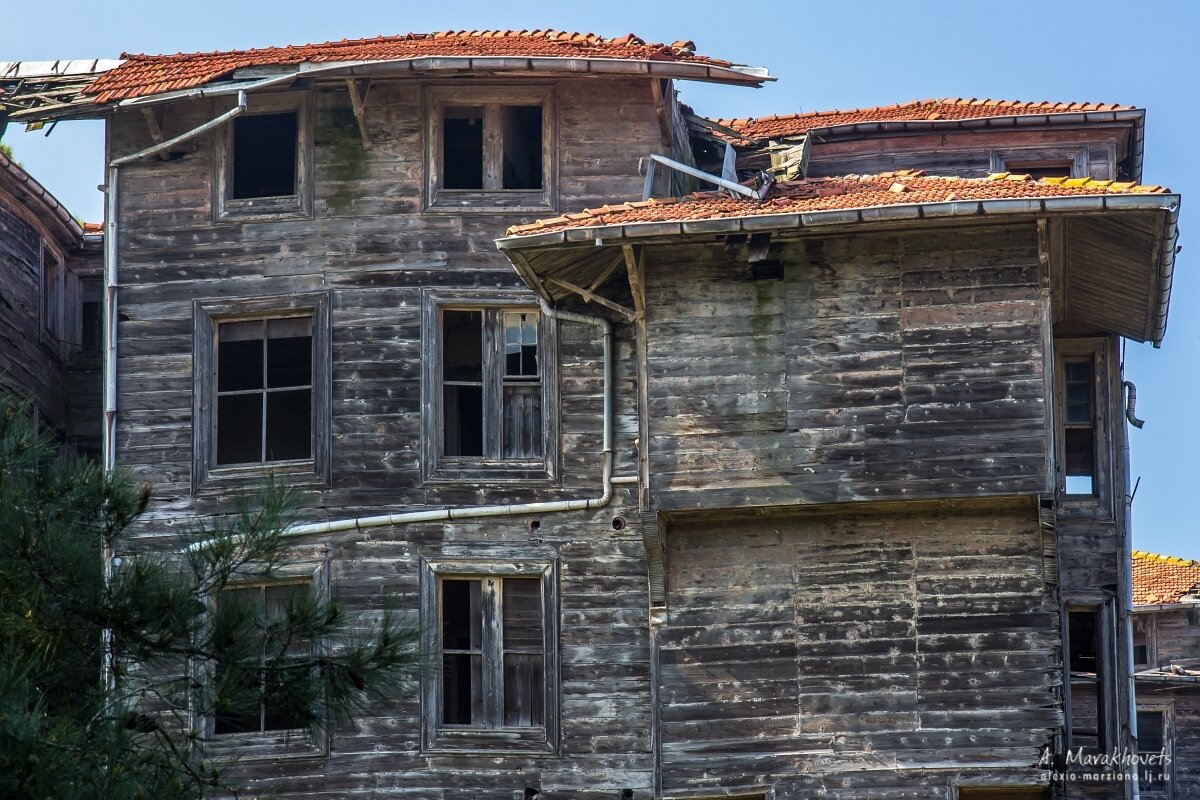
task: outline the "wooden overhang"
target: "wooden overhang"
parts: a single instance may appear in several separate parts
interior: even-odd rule
[[[750,241],[767,234],[775,238],[845,235],[861,231],[932,226],[959,226],[1017,222],[1044,223],[1041,240],[1050,273],[1055,321],[1079,323],[1159,346],[1165,334],[1178,236],[1179,194],[1119,194],[984,200],[966,200],[718,218],[589,225],[507,236],[495,240],[525,282],[551,305],[581,297],[635,319],[639,311],[628,307],[629,291],[621,280],[632,263],[640,263],[640,247],[688,242],[721,242],[733,237]]]
[[[0,116],[24,123],[66,119],[99,118],[117,109],[157,105],[191,98],[233,95],[240,91],[275,90],[304,87],[325,79],[342,86],[346,80],[377,78],[435,78],[461,75],[521,77],[637,77],[688,80],[758,87],[774,79],[765,68],[685,62],[591,57],[574,58],[548,57],[424,56],[398,59],[271,65],[238,69],[229,78],[210,82],[200,87],[145,95],[102,105],[81,92],[96,75],[75,74],[58,78],[61,97],[36,98],[20,87],[30,85],[28,77],[9,81],[0,73]],[[106,70],[121,62],[104,62]]]
[[[37,220],[40,225],[55,238],[61,247],[68,252],[78,249],[83,241],[85,232],[82,226],[56,198],[20,166],[0,151],[0,203],[4,196],[8,196]]]

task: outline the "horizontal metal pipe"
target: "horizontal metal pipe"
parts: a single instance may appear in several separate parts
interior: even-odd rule
[[[177,136],[132,154],[111,161],[109,167],[118,167],[159,153],[217,127],[247,111],[247,98],[245,90],[238,92],[238,101],[235,107],[199,126]]]

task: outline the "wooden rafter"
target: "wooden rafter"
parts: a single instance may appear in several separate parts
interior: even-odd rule
[[[352,77],[345,80],[354,115],[358,125],[364,151],[372,149],[372,144],[365,117],[365,110],[367,98],[371,85],[371,79],[366,79],[364,86],[360,92],[358,81]]]
[[[636,318],[643,318],[645,314],[645,306],[642,252],[640,248],[636,248],[632,245],[622,245],[622,250],[627,271],[631,292],[634,302]]]
[[[636,318],[635,312],[602,296],[564,280],[548,276],[547,281],[575,293],[580,295],[587,302],[595,302],[621,314],[631,320]]]

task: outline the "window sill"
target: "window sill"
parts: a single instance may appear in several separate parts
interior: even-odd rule
[[[256,488],[270,479],[276,479],[290,486],[303,487],[325,487],[330,484],[325,478],[317,473],[314,459],[297,460],[211,467],[195,493],[211,490],[221,491],[231,489]]]
[[[1114,514],[1106,497],[1091,495],[1076,495],[1060,494],[1058,513],[1064,518],[1081,518],[1105,520],[1114,520]]]
[[[491,483],[523,483],[534,482],[549,484],[554,482],[555,477],[544,460],[528,461],[488,461],[444,458],[439,460],[435,468],[424,477],[427,484],[457,484],[470,481],[481,481]]]
[[[430,213],[522,213],[556,211],[556,205],[549,193],[545,190],[461,190],[439,189],[424,209]]]
[[[248,199],[223,199],[218,204],[217,221],[243,222],[248,221],[267,221],[276,219],[299,218],[312,218],[310,204],[299,196],[294,196],[256,198]]]
[[[531,755],[554,755],[557,751],[547,739],[545,728],[511,728],[489,729],[464,727],[460,728],[441,728],[421,751],[428,754]]]
[[[290,729],[263,733],[232,733],[211,735],[202,745],[206,757],[232,757],[241,762],[258,762],[282,760],[324,759],[328,754],[328,749],[323,742],[325,737],[305,729]]]

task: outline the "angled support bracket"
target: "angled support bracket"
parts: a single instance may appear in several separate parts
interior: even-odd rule
[[[348,77],[345,81],[356,121],[359,129],[364,151],[372,149],[372,144],[365,118],[365,110],[367,98],[371,85],[371,79],[367,78],[361,92],[358,80]]]

